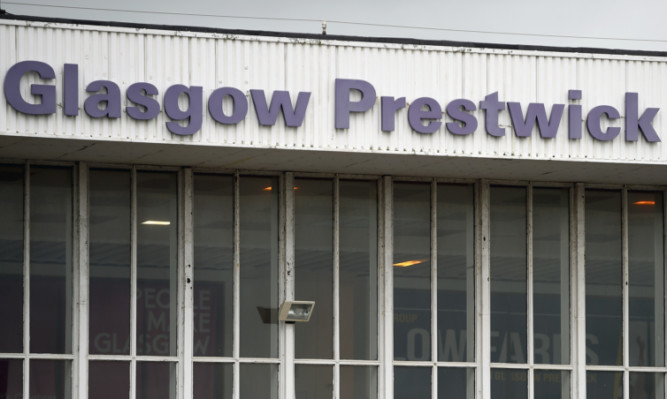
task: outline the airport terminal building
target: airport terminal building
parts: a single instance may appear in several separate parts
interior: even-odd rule
[[[392,399],[625,399],[666,398],[665,242],[667,171],[667,53],[525,47],[95,23],[6,16],[0,18],[0,353],[0,399]],[[280,311],[288,306],[310,312],[308,321],[286,319]]]

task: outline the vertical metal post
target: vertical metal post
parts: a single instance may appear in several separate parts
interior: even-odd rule
[[[393,285],[393,191],[391,176],[386,176],[382,178],[381,191],[381,208],[380,251],[380,296],[381,300],[379,308],[380,319],[383,323],[380,327],[381,337],[381,343],[379,356],[380,366],[380,384],[379,398],[394,398],[393,380],[393,293],[392,289]]]
[[[182,280],[178,291],[182,294],[183,312],[178,313],[183,320],[179,321],[181,344],[179,352],[180,368],[180,374],[181,394],[184,399],[191,398],[193,393],[193,362],[194,328],[193,324],[194,318],[194,228],[193,223],[194,211],[193,200],[194,180],[192,168],[185,168],[183,172],[182,204],[182,216],[181,220],[183,245],[182,258]]]
[[[233,355],[234,360],[233,369],[233,397],[240,398],[240,341],[241,337],[240,328],[240,236],[240,177],[237,171],[234,176],[233,181],[233,277],[233,343]]]
[[[333,387],[334,399],[340,399],[340,304],[340,217],[340,181],[338,176],[336,176],[333,183],[333,229],[333,301],[333,350],[334,354]]]
[[[478,295],[479,303],[478,307],[480,316],[477,335],[478,349],[478,399],[491,398],[491,359],[490,355],[491,337],[490,278],[490,187],[488,181],[483,180],[479,183],[480,187],[480,193],[478,201],[478,206],[480,218],[478,240],[480,243],[480,252],[481,262],[477,265],[480,284],[479,285]]]
[[[24,185],[24,225],[23,260],[24,258],[23,273],[24,294],[23,303],[24,318],[23,321],[23,350],[24,354],[23,367],[23,398],[30,398],[30,386],[29,382],[30,370],[30,361],[29,357],[30,351],[30,321],[31,317],[30,312],[30,251],[31,222],[30,201],[30,170],[31,166],[29,162],[25,164]]]
[[[74,361],[72,369],[73,373],[74,398],[84,399],[88,397],[88,363],[89,341],[88,327],[89,287],[89,234],[88,169],[86,163],[80,163],[77,169],[77,178],[75,182],[75,192],[74,205],[76,210],[74,240],[76,246],[73,270],[73,278],[74,282],[73,295],[75,299],[74,328],[74,339],[78,339],[78,343],[73,346]]]
[[[623,398],[630,398],[629,381],[629,373],[628,369],[629,365],[629,245],[628,230],[629,226],[628,207],[628,193],[627,188],[623,188],[622,193],[622,324],[622,350],[623,356],[622,363],[624,367],[623,378]]]
[[[136,399],[137,369],[137,363],[136,359],[137,351],[137,279],[138,274],[137,265],[137,247],[138,233],[137,222],[138,218],[137,211],[137,171],[135,166],[131,171],[131,264],[130,317],[130,354],[131,358],[130,367],[130,386],[129,399]]]
[[[283,275],[284,287],[284,294],[283,301],[290,300],[294,300],[295,292],[295,286],[294,281],[295,275],[295,243],[294,239],[295,227],[295,215],[294,178],[293,173],[286,173],[283,178],[281,188],[282,199],[281,200],[284,218],[284,232],[282,238],[284,246],[284,271]],[[283,392],[283,399],[295,398],[295,368],[294,364],[295,352],[295,344],[294,340],[295,334],[295,329],[293,324],[280,323],[284,331],[283,337],[284,341],[282,346],[283,350],[282,357],[284,361],[283,365],[285,386]]]
[[[437,222],[437,183],[435,179],[431,181],[430,189],[431,193],[430,202],[430,240],[431,276],[431,342],[431,359],[433,363],[432,370],[432,376],[431,399],[438,399],[437,360],[438,362],[438,348],[437,289],[437,231],[438,227]]]
[[[582,399],[586,398],[586,315],[585,311],[586,307],[585,284],[585,189],[583,184],[579,183],[575,187],[574,210],[574,220],[576,224],[574,231],[575,246],[574,251],[576,258],[573,270],[573,295],[574,301],[572,306],[574,321],[573,332],[574,330],[573,349],[574,358],[573,363],[574,368],[573,383],[574,399]]]
[[[534,256],[533,243],[534,230],[533,203],[533,187],[531,183],[527,188],[527,200],[526,204],[527,210],[526,214],[527,218],[526,232],[527,264],[527,343],[527,362],[528,366],[527,375],[528,399],[534,399],[534,307],[533,298],[534,286],[533,282],[534,272],[534,264],[533,260]]]

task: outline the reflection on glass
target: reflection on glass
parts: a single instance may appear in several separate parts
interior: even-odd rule
[[[534,370],[534,398],[545,399],[570,399],[570,371],[541,370]]]
[[[528,373],[526,370],[510,369],[491,369],[491,399],[528,399]]]
[[[661,399],[665,397],[664,374],[662,373],[636,373],[630,372],[630,380],[629,397],[633,399]]]
[[[240,181],[240,329],[241,333],[240,344],[240,354],[244,357],[278,357],[278,283],[279,279],[278,218],[278,179],[266,177],[242,177]]]
[[[129,399],[130,375],[130,366],[129,362],[104,361],[91,361],[89,364],[89,399],[100,399],[104,398],[115,399]]]
[[[328,399],[333,397],[333,366],[307,365],[295,365],[295,388],[296,392],[295,399]]]
[[[240,369],[240,398],[266,399],[278,398],[278,365],[274,364],[241,364]],[[311,397],[316,399],[316,396]]]
[[[533,192],[533,279],[534,355],[535,363],[550,364],[569,364],[570,343],[569,334],[570,329],[569,316],[570,306],[569,302],[570,294],[569,277],[570,273],[569,236],[569,193],[567,189],[535,188]]]
[[[431,399],[431,385],[432,369],[425,367],[394,367],[394,399]]]
[[[177,175],[172,173],[137,172],[137,215],[138,221],[137,258],[137,354],[142,355],[176,355],[176,314],[178,245],[177,206]]]
[[[438,185],[437,232],[438,320],[438,361],[474,362],[475,351],[474,326],[475,311],[474,307],[475,283],[474,240],[474,203],[472,186]]]
[[[3,326],[0,330],[0,352],[9,353],[23,353],[23,249],[24,245],[23,238],[24,206],[23,208],[24,172],[23,167],[5,166],[0,166],[0,227],[0,287],[0,316]]]
[[[71,316],[72,244],[72,171],[68,168],[49,168],[31,167],[30,268],[30,351],[34,353],[71,353]]]
[[[470,368],[462,368],[440,367],[438,370],[438,399],[474,399],[475,395],[475,370]]]
[[[616,372],[590,371],[587,372],[586,397],[588,399],[623,399],[624,395],[623,382],[623,372]],[[635,399],[635,397],[631,395],[631,399]]]
[[[136,386],[136,399],[175,399],[176,395],[175,384],[176,366],[174,363],[162,362],[137,362],[136,371],[137,369]]]
[[[431,360],[431,253],[431,230],[430,215],[431,193],[429,184],[394,183],[394,251],[393,258],[394,296],[394,360]]]
[[[232,399],[233,391],[233,364],[207,363],[194,363],[193,369],[194,391],[193,399]]]
[[[331,358],[333,354],[333,196],[333,184],[332,180],[295,179],[295,220],[295,299],[300,300],[316,301],[316,305],[310,321],[296,326],[296,354],[296,358]]]
[[[340,366],[340,398],[353,399],[377,399],[377,366]]]
[[[113,171],[91,170],[89,187],[90,193],[89,247],[90,271],[90,354],[129,354],[130,315],[131,241],[131,177],[129,171]]]
[[[527,363],[527,236],[526,189],[515,187],[491,187],[490,215],[491,285],[491,361],[505,363]]]
[[[340,181],[340,261],[340,342],[341,358],[371,360],[377,359],[377,251],[377,183],[373,181]]]
[[[194,193],[193,216],[194,238],[194,356],[232,356],[233,278],[233,185],[232,178],[227,176],[194,175]]]
[[[70,361],[53,360],[30,360],[30,388],[29,386],[30,398],[40,398],[67,399],[71,398],[71,365]]]
[[[661,193],[651,192],[628,192],[629,287],[629,358],[631,366],[664,366],[665,345],[664,340],[665,307],[664,302],[664,274],[663,203]]]
[[[22,360],[14,359],[0,359],[0,398],[23,398],[23,364]]]
[[[586,190],[585,220],[586,252],[586,302],[587,364],[616,365],[623,365],[622,334],[622,257],[621,193],[617,191]]]

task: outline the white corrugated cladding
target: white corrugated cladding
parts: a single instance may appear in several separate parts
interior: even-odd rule
[[[150,82],[163,92],[173,84],[196,85],[204,87],[204,115],[202,129],[192,136],[182,137],[171,134],[165,126],[169,119],[163,112],[153,121],[135,121],[124,114],[120,119],[92,119],[82,112],[76,117],[65,117],[60,106],[55,115],[35,117],[16,113],[0,95],[0,136],[62,138],[117,142],[166,143],[219,147],[307,150],[364,153],[405,154],[506,159],[602,161],[661,165],[667,158],[667,147],[664,143],[649,143],[641,137],[638,142],[625,142],[623,132],[612,142],[597,142],[584,131],[583,138],[575,141],[568,138],[566,108],[556,139],[541,139],[535,128],[530,138],[517,138],[512,131],[508,110],[500,113],[499,126],[508,128],[504,137],[491,137],[484,130],[484,113],[478,109],[475,113],[479,121],[478,131],[468,136],[456,136],[445,130],[444,123],[452,119],[443,115],[443,125],[434,135],[417,134],[409,127],[406,108],[398,112],[395,132],[381,132],[379,96],[406,97],[408,103],[419,97],[433,97],[444,107],[452,99],[467,98],[478,104],[488,94],[498,91],[500,101],[521,101],[524,111],[529,102],[544,102],[549,113],[553,103],[569,104],[568,89],[582,89],[584,117],[592,107],[603,104],[614,106],[624,118],[625,92],[639,92],[639,114],[647,107],[661,108],[653,123],[663,141],[667,140],[667,59],[658,57],[603,55],[551,52],[501,50],[259,37],[3,20],[0,24],[0,72],[3,76],[12,65],[22,60],[35,60],[49,63],[56,71],[57,102],[61,101],[63,64],[79,64],[80,108],[85,97],[85,86],[94,80],[107,79],[117,82],[123,92],[134,82]],[[281,118],[274,127],[260,127],[252,107],[249,89],[289,91],[294,102],[299,91],[312,92],[304,124],[298,128],[286,128]],[[336,78],[367,80],[376,88],[378,98],[372,110],[352,116],[349,130],[334,129],[334,84]],[[234,126],[218,124],[207,113],[206,102],[213,89],[226,86],[240,89],[248,96],[249,112],[244,121]],[[21,88],[29,99],[28,78]],[[623,119],[611,122],[623,129]]]

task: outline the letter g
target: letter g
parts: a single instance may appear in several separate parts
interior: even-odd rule
[[[6,75],[4,83],[4,92],[7,102],[17,111],[25,114],[34,115],[45,115],[55,113],[56,105],[55,99],[56,93],[55,86],[51,85],[32,84],[30,87],[30,93],[41,100],[37,103],[33,104],[26,101],[22,96],[20,90],[20,82],[23,76],[31,72],[37,73],[41,79],[55,79],[55,73],[52,67],[45,63],[36,61],[23,61],[16,64],[9,69]]]

